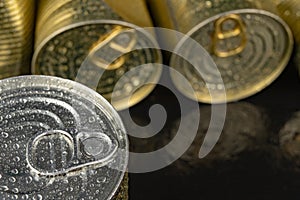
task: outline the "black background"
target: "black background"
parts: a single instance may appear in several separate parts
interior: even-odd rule
[[[262,91],[249,98],[242,100],[264,109],[270,120],[267,128],[269,136],[268,145],[271,153],[264,155],[245,155],[239,161],[203,169],[201,167],[178,169],[176,163],[158,171],[141,174],[130,174],[129,192],[131,200],[145,200],[162,199],[166,200],[193,199],[208,199],[208,200],[221,199],[299,199],[300,191],[300,173],[294,171],[289,169],[289,163],[286,165],[281,165],[281,159],[277,135],[282,127],[296,111],[300,110],[300,80],[296,66],[296,62],[291,60],[288,66],[276,81]],[[162,134],[167,134],[168,128],[174,120],[180,117],[179,105],[176,99],[170,90],[158,85],[153,92],[143,101],[131,109],[132,118],[142,119],[147,122],[149,107],[154,104],[158,103],[164,106],[168,114],[168,118],[165,130],[162,130]],[[147,144],[151,146],[151,138]],[[199,106],[208,106],[199,103]],[[164,78],[168,76],[165,71]],[[139,142],[137,139],[133,143]]]

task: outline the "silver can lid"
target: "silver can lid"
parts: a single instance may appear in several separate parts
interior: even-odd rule
[[[86,197],[93,199],[111,199],[119,186],[127,166],[128,158],[128,142],[125,129],[118,114],[104,98],[94,91],[78,83],[60,78],[44,76],[21,76],[0,81],[0,192],[1,199],[79,199]]]

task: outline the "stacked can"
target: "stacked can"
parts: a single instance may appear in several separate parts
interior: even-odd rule
[[[149,0],[157,25],[173,29],[185,33],[188,37],[183,38],[177,45],[174,52],[179,52],[187,55],[191,60],[185,60],[175,54],[171,57],[170,64],[173,67],[187,78],[195,91],[196,95],[186,92],[187,91],[176,74],[171,73],[172,78],[177,88],[187,96],[202,102],[211,103],[219,103],[229,101],[235,101],[249,96],[258,92],[275,80],[284,69],[290,58],[293,46],[293,39],[291,31],[284,21],[277,14],[275,0],[266,1],[246,0],[239,0],[235,1],[227,0],[192,0],[188,1],[174,0]],[[215,70],[206,63],[202,55],[198,55],[194,50],[194,46],[188,43],[192,39],[203,46],[212,57],[219,70]],[[189,63],[198,63],[197,70]],[[211,98],[210,92],[214,92],[215,98]],[[218,95],[225,90],[227,95]]]
[[[32,39],[33,33],[35,1],[33,0],[1,0],[0,3],[0,79],[4,78],[18,75],[23,74],[28,74],[30,71],[30,65],[32,49]]]
[[[282,0],[277,4],[277,8],[280,13],[280,15],[288,24],[293,32],[296,44],[296,53],[295,58],[294,60],[300,72],[300,62],[299,64],[300,58],[300,2],[296,0]]]
[[[299,113],[295,113],[293,117],[287,122],[280,132],[280,145],[283,155],[291,162],[295,164],[291,167],[299,171],[299,164],[300,166],[299,157],[299,133],[298,135],[299,127]],[[294,61],[300,72],[300,62],[299,64],[300,58],[300,2],[296,0],[279,0],[276,5],[277,5],[277,9],[281,16],[287,23],[290,27],[293,33],[295,40],[296,44],[295,55]]]
[[[155,40],[154,34],[139,27],[151,27],[152,23],[145,2],[138,0],[132,1],[96,0],[87,1],[81,0],[46,0],[40,2],[38,6],[38,12],[36,28],[36,36],[35,51],[32,64],[33,73],[37,74],[58,76],[79,81],[84,84],[95,89],[107,99],[109,100],[113,97],[113,105],[117,110],[127,108],[139,102],[152,91],[155,85],[144,84],[147,82],[157,83],[161,74],[161,68],[154,67],[155,63],[161,63],[161,53]],[[141,69],[136,67],[141,65]],[[129,75],[126,73],[130,71]]]
[[[60,78],[44,76],[24,76],[5,79],[0,81],[0,133],[0,199],[90,199],[107,200],[112,199],[121,200],[128,199],[128,179],[125,175],[128,159],[128,142],[125,129],[118,114],[105,99],[94,91],[76,82]]]

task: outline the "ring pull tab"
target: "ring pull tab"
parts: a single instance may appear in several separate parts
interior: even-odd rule
[[[118,146],[116,142],[106,135],[102,133],[92,132],[82,132],[78,134],[76,138],[77,142],[77,158],[88,163],[91,162],[98,162],[94,164],[100,165],[102,166],[106,164],[112,159],[116,152]]]
[[[125,54],[133,50],[137,42],[137,35],[135,30],[119,26],[116,26],[112,31],[100,38],[98,42],[92,47],[87,58],[92,63],[96,66],[103,69],[108,70],[115,70],[121,67],[125,63],[126,59]]]
[[[86,168],[99,168],[104,166],[113,160],[118,148],[118,142],[113,138],[111,138],[105,134],[100,132],[81,132],[76,135],[75,141],[69,133],[61,130],[53,130],[38,135],[30,140],[27,145],[26,158],[32,174],[36,177],[40,177],[51,178],[59,176],[69,176],[76,175]]]
[[[215,23],[215,31],[213,35],[212,42],[212,50],[213,52],[216,56],[225,58],[231,56],[241,53],[245,48],[247,43],[246,28],[244,23],[242,19],[239,15],[233,14],[229,14],[218,19]],[[241,39],[239,46],[233,47],[227,51],[225,50],[220,50],[219,46],[220,42],[225,40],[227,39],[233,38],[237,37],[240,37]],[[228,22],[234,23],[234,27],[230,30],[224,30],[225,28],[225,23],[230,23]]]

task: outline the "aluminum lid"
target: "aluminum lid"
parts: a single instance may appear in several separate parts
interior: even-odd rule
[[[128,142],[125,130],[118,114],[106,100],[94,91],[78,83],[60,78],[44,76],[23,76],[0,80],[0,195],[0,199],[79,199],[84,196],[93,199],[111,199],[119,186],[127,166],[128,154]]]

